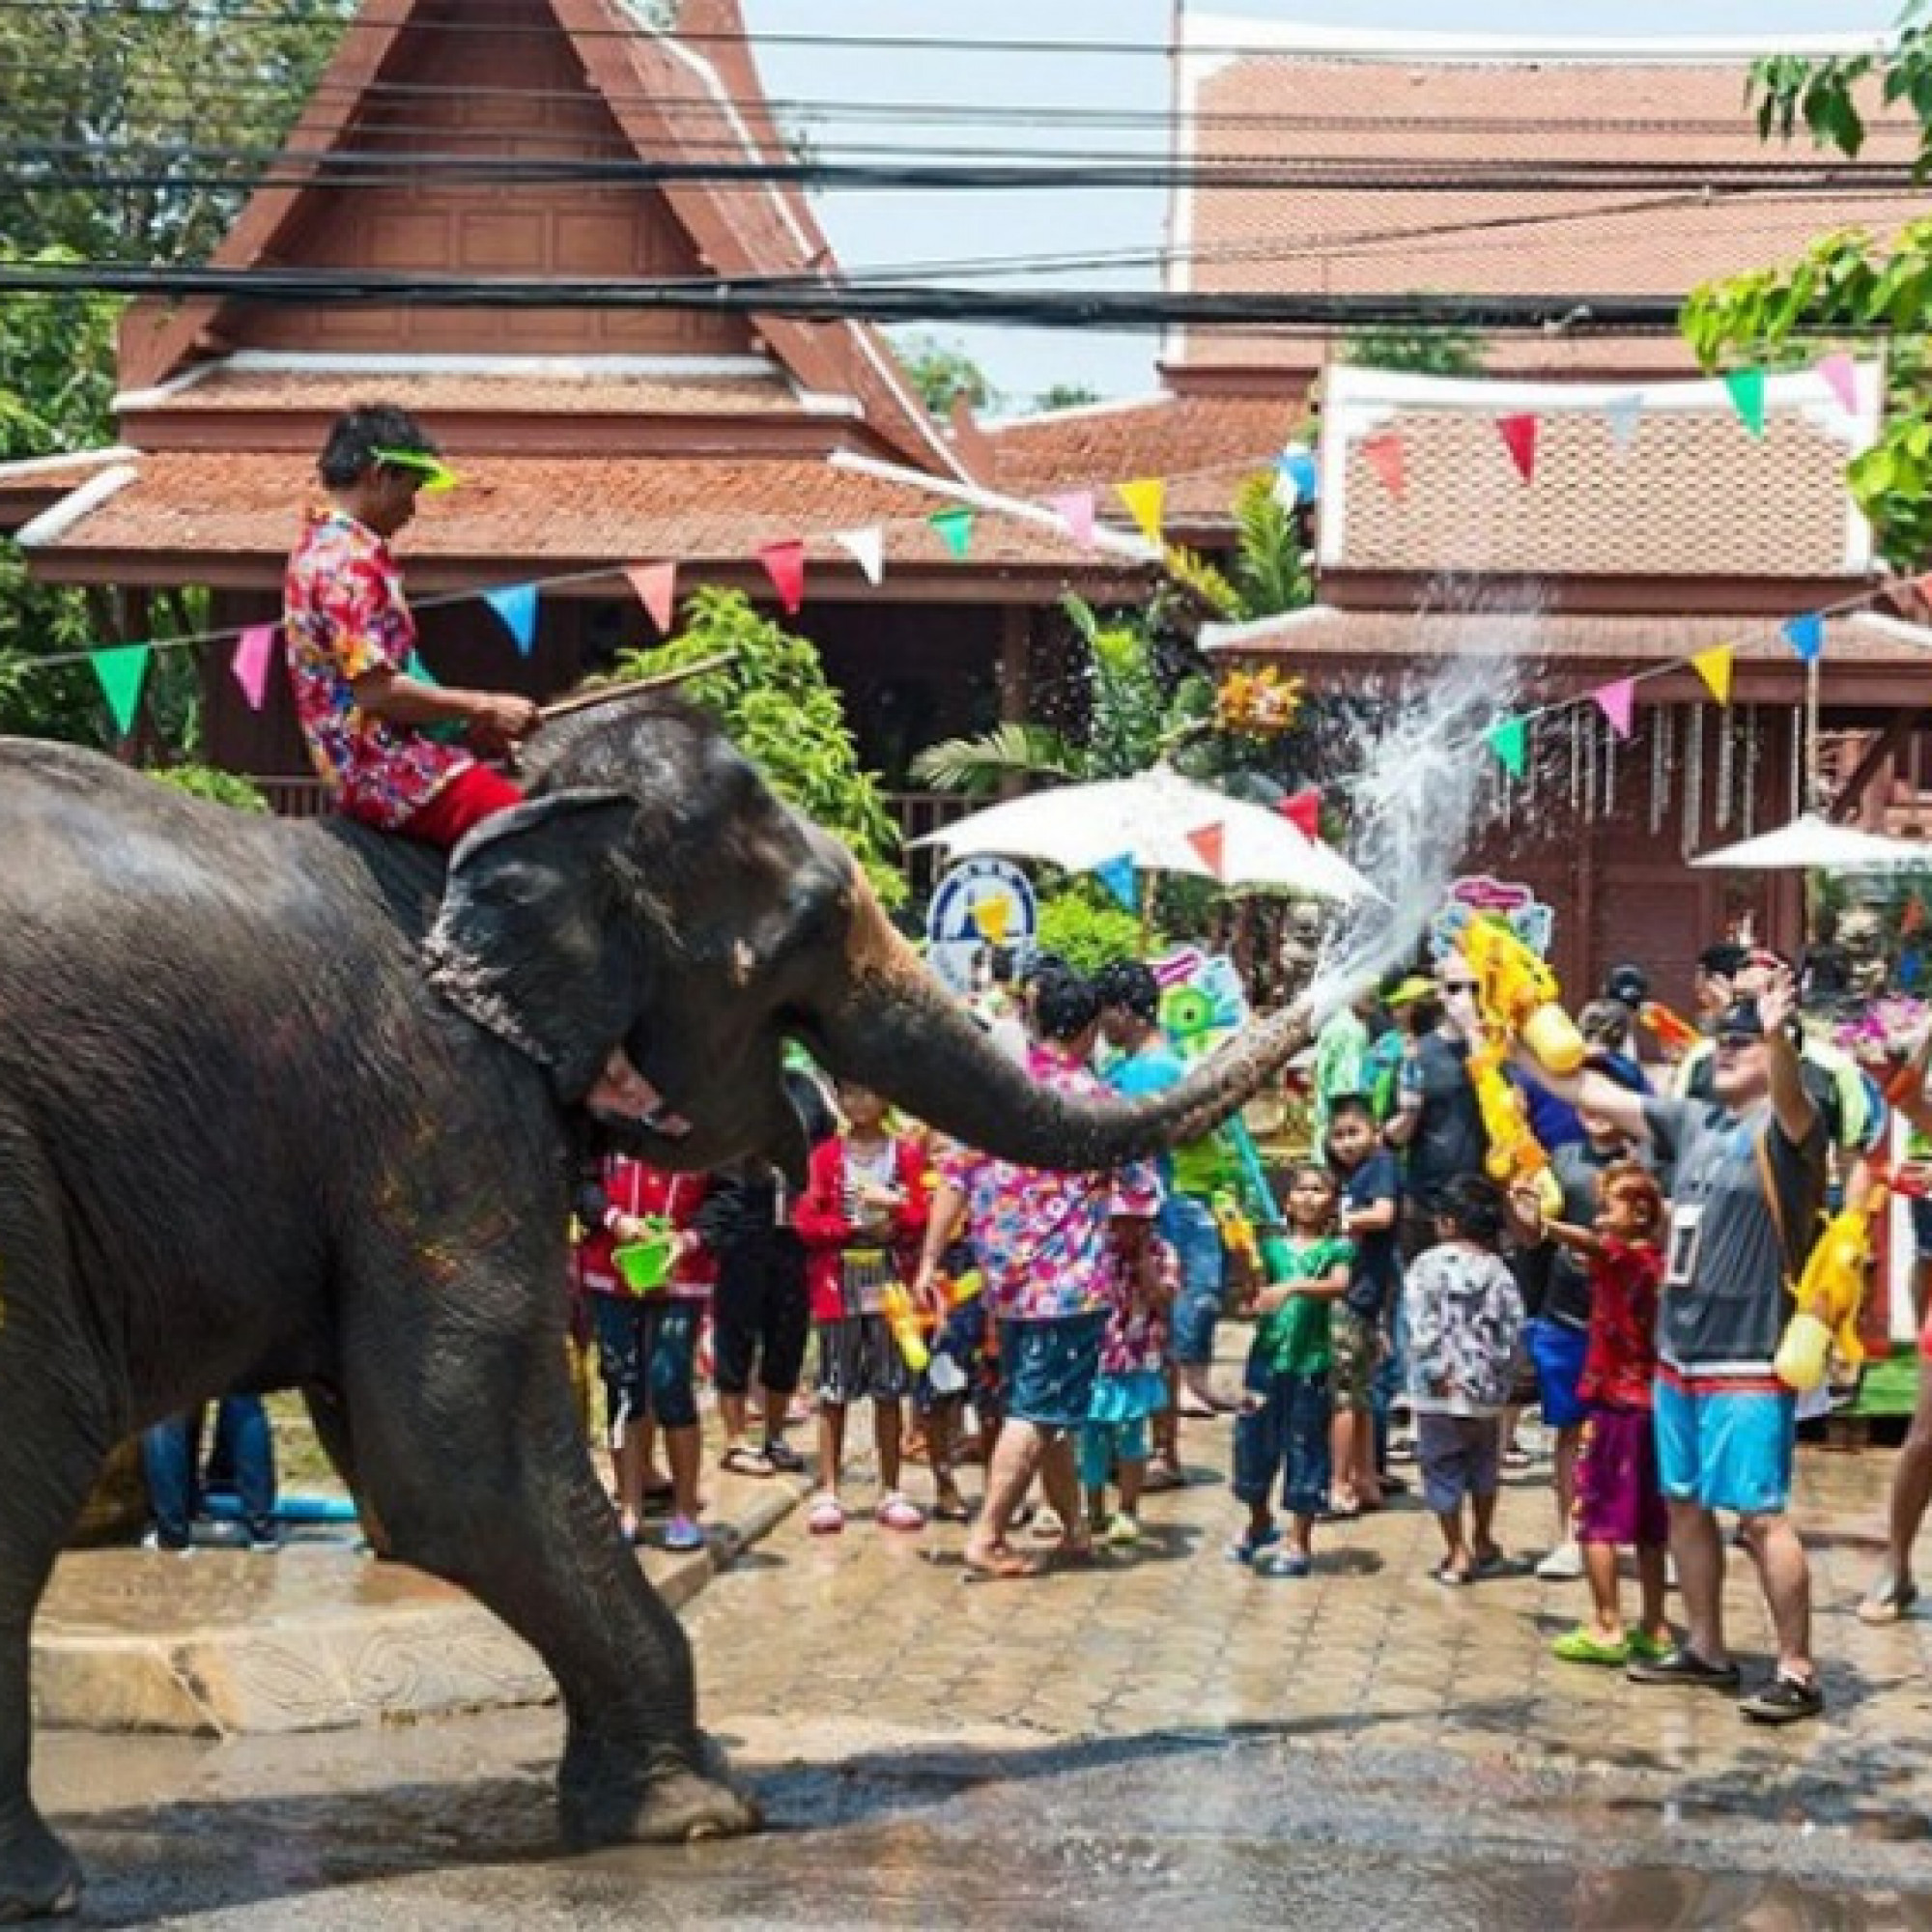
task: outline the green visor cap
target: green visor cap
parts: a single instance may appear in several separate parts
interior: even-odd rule
[[[389,448],[378,448],[373,453],[376,460],[384,465],[414,473],[421,478],[420,488],[426,494],[444,494],[457,488],[460,480],[456,472],[439,457],[423,450]]]

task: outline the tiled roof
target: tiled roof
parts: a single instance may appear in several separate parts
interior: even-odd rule
[[[829,539],[832,530],[884,524],[888,568],[939,566],[970,576],[1022,568],[1064,570],[1088,578],[1111,570],[1054,531],[988,513],[976,520],[968,560],[957,562],[927,519],[947,498],[811,461],[481,459],[464,464],[465,487],[447,497],[428,498],[396,546],[406,561],[575,566],[671,558],[695,565],[752,563],[763,544],[807,536],[811,563],[838,564],[843,574],[861,582],[849,554]],[[32,554],[56,578],[63,558],[122,554],[271,559],[284,555],[295,539],[302,507],[314,495],[312,456],[162,452],[140,457],[138,479]]]
[[[1449,382],[1337,368],[1326,380],[1321,561],[1324,571],[1599,577],[1812,579],[1861,575],[1870,562],[1870,530],[1851,505],[1843,476],[1848,456],[1870,440],[1869,415],[1849,419],[1820,380],[1811,374],[1769,379],[1765,436],[1750,437],[1720,383],[1657,384],[1642,389],[1643,410],[1629,447],[1620,450],[1603,391],[1572,385]],[[1520,479],[1497,427],[1497,417],[1524,410],[1537,414],[1534,480]],[[1393,497],[1367,455],[1377,436],[1399,437],[1405,474],[1404,496]],[[1875,410],[1876,378],[1864,374]]]
[[[1462,291],[1506,294],[1680,295],[1700,281],[1791,259],[1815,236],[1845,225],[1889,232],[1924,212],[1923,192],[1774,187],[1705,195],[1695,170],[1786,158],[1785,150],[1760,144],[1745,99],[1746,62],[1735,60],[1333,58],[1311,52],[1183,66],[1203,77],[1180,100],[1193,122],[1194,159],[1360,161],[1379,174],[1438,172],[1446,165],[1675,163],[1690,170],[1682,185],[1555,192],[1390,185],[1264,191],[1208,186],[1187,189],[1177,228],[1191,255],[1171,271],[1174,285],[1198,291],[1351,294]],[[1577,338],[1557,341],[1495,338],[1490,367],[1562,372],[1608,368],[1690,373],[1691,356],[1677,338]],[[1319,367],[1336,342],[1200,330],[1168,347],[1172,369]],[[1910,115],[1874,122],[1861,161],[1911,161],[1918,129]],[[1250,23],[1218,20],[1215,41],[1264,39],[1232,30]],[[1802,135],[1787,158],[1808,160],[1814,152]]]
[[[1093,488],[1104,495],[1115,484],[1151,476],[1169,480],[1169,516],[1193,521],[1226,519],[1235,489],[1245,475],[1266,469],[1305,418],[1304,406],[1284,397],[1159,395],[1127,403],[1083,407],[982,427],[993,456],[995,487],[1009,494],[1035,497],[1059,491]]]
[[[264,411],[334,412],[364,396],[377,396],[427,416],[451,412],[673,415],[799,414],[799,396],[775,367],[766,377],[628,375],[590,370],[579,376],[523,370],[366,374],[244,365],[216,364],[186,385],[122,398],[119,411],[138,436],[140,415],[151,411],[206,415]]]

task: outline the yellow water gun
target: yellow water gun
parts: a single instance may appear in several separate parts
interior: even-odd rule
[[[1457,942],[1478,980],[1477,1004],[1490,1030],[1520,1042],[1551,1074],[1566,1075],[1580,1069],[1586,1054],[1582,1037],[1560,1003],[1560,988],[1553,971],[1501,919],[1481,915],[1471,918]]]
[[[923,1322],[908,1290],[901,1283],[891,1283],[881,1293],[880,1311],[907,1367],[915,1374],[924,1373],[930,1362],[930,1352],[924,1339]]]
[[[1861,1364],[1865,1352],[1858,1328],[1871,1249],[1871,1223],[1886,1200],[1889,1188],[1882,1183],[1874,1185],[1861,1205],[1845,1208],[1833,1217],[1812,1248],[1793,1293],[1795,1306],[1774,1362],[1779,1379],[1800,1394],[1816,1388],[1824,1381],[1833,1349],[1850,1368]]]
[[[957,1274],[940,1276],[940,1286],[949,1306],[955,1308],[962,1307],[981,1294],[984,1289],[984,1278],[981,1270],[975,1266],[960,1270]]]
[[[1530,1127],[1524,1095],[1505,1070],[1505,1044],[1493,1035],[1470,1053],[1468,1069],[1489,1145],[1486,1166],[1492,1179],[1507,1188],[1533,1188],[1545,1218],[1558,1218],[1562,1210],[1562,1194],[1548,1154]]]
[[[1211,1197],[1210,1207],[1224,1247],[1259,1279],[1263,1277],[1263,1259],[1254,1224],[1233,1192],[1217,1192]]]

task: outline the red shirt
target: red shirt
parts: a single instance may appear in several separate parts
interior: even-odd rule
[[[708,1176],[668,1173],[629,1158],[614,1155],[605,1161],[599,1178],[609,1204],[603,1226],[587,1230],[577,1256],[582,1286],[594,1293],[624,1296],[631,1293],[618,1274],[611,1255],[615,1244],[611,1225],[620,1217],[663,1216],[681,1232],[689,1230],[711,1186]],[[675,1262],[668,1291],[674,1299],[702,1299],[708,1295],[717,1279],[717,1261],[709,1249],[698,1245]]]
[[[884,1241],[857,1226],[847,1211],[845,1137],[839,1136],[822,1141],[811,1152],[809,1185],[797,1202],[793,1226],[806,1246],[812,1321],[838,1321],[846,1315],[841,1264],[845,1248],[890,1246],[896,1253],[901,1280],[909,1282],[930,1212],[930,1193],[924,1151],[911,1138],[893,1138],[895,1178],[904,1197],[894,1212],[891,1232]]]
[[[1633,1245],[1605,1236],[1602,1252],[1591,1264],[1591,1312],[1586,1356],[1577,1390],[1584,1400],[1617,1407],[1650,1409],[1657,1364],[1656,1330],[1663,1260],[1662,1250],[1651,1244]]]

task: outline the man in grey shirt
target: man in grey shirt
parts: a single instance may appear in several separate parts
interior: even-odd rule
[[[1721,1617],[1724,1548],[1715,1512],[1736,1510],[1771,1610],[1779,1649],[1776,1674],[1741,1707],[1759,1722],[1781,1723],[1817,1716],[1824,1706],[1810,1651],[1810,1588],[1807,1559],[1787,1512],[1795,1435],[1795,1397],[1776,1378],[1773,1361],[1791,1306],[1784,1283],[1801,1269],[1811,1243],[1826,1180],[1827,1127],[1803,1080],[1793,1032],[1795,986],[1781,969],[1756,1000],[1733,1004],[1717,1024],[1711,1101],[1646,1099],[1592,1072],[1561,1080],[1534,1068],[1544,1086],[1647,1137],[1673,1173],[1672,1208],[1659,1321],[1659,1370],[1655,1409],[1659,1464],[1689,1628],[1686,1641],[1662,1660],[1630,1664],[1633,1680],[1735,1690],[1741,1675],[1725,1645]]]

